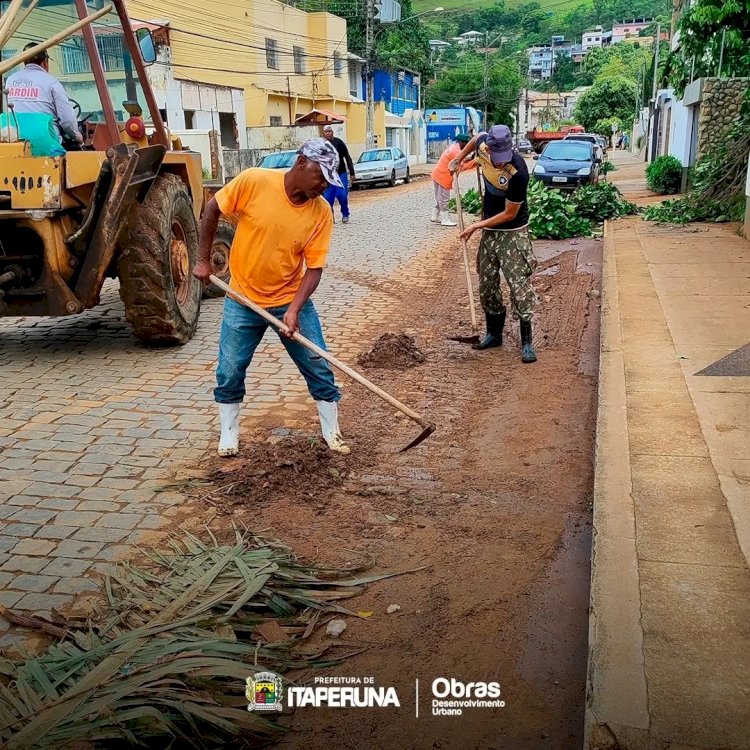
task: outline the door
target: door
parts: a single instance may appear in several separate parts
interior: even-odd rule
[[[405,178],[408,166],[408,161],[402,151],[398,148],[394,148],[394,156],[396,167],[397,177],[401,178]]]

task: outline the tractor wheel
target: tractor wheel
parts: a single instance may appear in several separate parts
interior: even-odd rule
[[[233,223],[221,218],[215,234],[211,252],[210,260],[212,268],[212,273],[228,285],[231,277],[229,267],[229,260],[232,243],[236,232],[236,227]],[[224,292],[210,283],[204,290],[204,298],[216,298],[224,296]]]
[[[175,175],[165,174],[156,178],[144,201],[135,211],[128,234],[122,242],[118,268],[120,294],[125,306],[126,317],[136,337],[142,340],[167,345],[181,345],[190,340],[196,330],[200,309],[202,283],[192,275],[198,257],[198,230],[189,193],[183,182]]]

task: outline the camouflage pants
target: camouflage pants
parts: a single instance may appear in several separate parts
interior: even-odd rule
[[[530,321],[535,300],[535,293],[530,279],[537,264],[526,227],[516,230],[483,230],[477,257],[477,269],[479,277],[481,306],[487,313],[498,314],[505,308],[501,286],[501,279],[503,275],[509,287],[513,313],[519,320]]]

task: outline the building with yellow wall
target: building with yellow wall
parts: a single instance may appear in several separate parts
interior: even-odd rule
[[[135,20],[161,24],[168,29],[169,60],[175,80],[196,86],[220,87],[227,91],[243,91],[244,117],[238,119],[251,136],[249,146],[270,147],[279,142],[278,128],[288,128],[299,117],[317,108],[334,112],[344,116],[346,137],[352,145],[365,143],[365,106],[360,98],[362,61],[347,51],[346,20],[326,12],[309,13],[273,0],[224,0],[206,3],[198,0],[146,0],[128,0],[129,11]],[[385,135],[384,114],[381,107],[376,119],[380,124],[379,142],[383,143]],[[169,122],[174,128],[191,127],[191,123]]]

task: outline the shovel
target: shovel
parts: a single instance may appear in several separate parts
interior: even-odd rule
[[[450,339],[458,342],[471,344],[478,343],[480,340],[475,309],[472,280],[469,262],[467,242],[465,238],[461,238],[463,259],[465,271],[469,302],[472,336],[457,336],[449,337]],[[464,225],[459,183],[458,178],[458,173],[454,178],[454,185],[459,232],[462,234],[464,230]]]
[[[417,423],[423,428],[422,432],[404,448],[400,452],[406,451],[416,446],[432,434],[435,430],[435,425],[431,423],[368,380],[363,376],[300,334],[295,332],[292,339],[343,372]],[[234,290],[216,276],[211,275],[210,279],[216,287],[222,290],[230,297],[239,303],[247,307],[263,318],[269,323],[283,332],[287,332],[287,326],[264,309]]]

